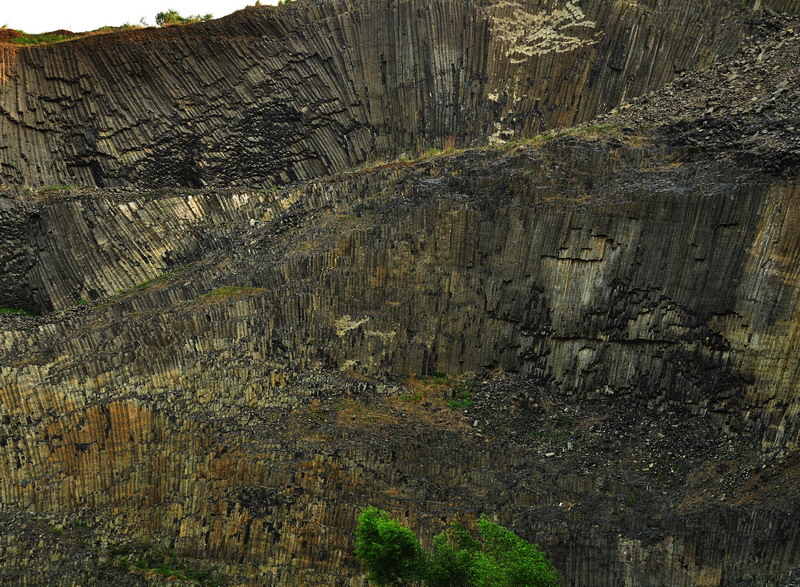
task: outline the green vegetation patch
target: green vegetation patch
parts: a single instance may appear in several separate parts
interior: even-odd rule
[[[99,28],[91,32],[98,33],[109,33],[125,31],[136,30],[140,30],[145,27],[141,24],[126,23],[118,26],[113,26],[107,25]]]
[[[572,435],[575,427],[575,421],[573,417],[568,415],[558,415],[553,423],[548,427],[536,430],[529,431],[528,434],[534,438],[549,443],[557,445],[562,445],[566,443]]]
[[[157,13],[155,19],[157,25],[162,27],[189,24],[205,21],[212,20],[213,16],[212,14],[183,16],[177,11],[173,9],[169,9],[165,11]]]
[[[452,398],[448,403],[448,407],[457,410],[462,410],[470,407],[476,403],[472,398],[472,389],[468,382],[462,379],[458,379],[452,386]]]
[[[560,135],[575,136],[607,135],[608,134],[614,135],[621,132],[621,126],[617,124],[597,124],[599,125],[578,126],[565,129],[556,134]]]
[[[157,276],[139,283],[127,289],[121,289],[114,294],[104,299],[100,302],[99,307],[104,307],[114,303],[119,302],[142,293],[172,284],[183,275],[192,269],[193,265],[192,263],[167,271]],[[84,305],[90,301],[82,298],[76,302],[80,305]]]
[[[20,30],[21,35],[8,40],[9,43],[21,45],[35,45],[55,43],[71,40],[79,37],[83,35],[71,33],[67,34],[50,33],[34,34],[25,33]]]
[[[562,137],[594,138],[602,136],[621,136],[622,132],[622,127],[617,124],[600,124],[594,125],[571,127],[550,131],[530,138],[506,141],[492,146],[496,149],[507,150],[512,150],[519,147],[541,145]]]
[[[540,146],[559,138],[568,137],[574,137],[584,139],[590,139],[602,137],[623,137],[623,127],[618,124],[605,123],[593,125],[579,126],[553,130],[529,138],[501,141],[475,148],[455,148],[450,140],[444,148],[430,148],[414,156],[403,153],[395,159],[381,158],[366,161],[357,168],[358,171],[366,171],[381,167],[414,164],[435,159],[440,157],[479,151],[483,149],[505,151],[512,151],[519,148],[531,146]]]
[[[14,308],[0,308],[0,314],[13,315],[32,316],[36,316],[36,314],[30,311],[24,309]]]
[[[113,568],[119,568],[130,573],[164,577],[170,581],[185,581],[196,585],[211,586],[221,585],[221,579],[213,570],[206,568],[200,560],[184,555],[180,555],[172,550],[163,550],[144,543],[133,542],[129,543],[111,543],[106,550],[109,557],[109,566]]]
[[[402,401],[411,404],[419,404],[426,402],[444,404],[454,410],[468,408],[476,403],[472,398],[472,392],[468,374],[456,375],[450,375],[441,371],[437,371],[430,376],[426,377],[408,377],[408,392],[401,397]]]
[[[366,569],[368,580],[377,585],[403,585],[418,584],[438,587],[455,586],[497,587],[501,586],[556,587],[559,583],[559,576],[543,552],[539,548],[483,515],[476,521],[477,533],[473,533],[460,524],[455,524],[434,538],[431,552],[426,552],[413,532],[389,517],[388,513],[370,506],[360,512],[356,534],[356,557]]]
[[[102,306],[123,300],[141,293],[148,290],[158,282],[163,280],[163,276],[143,281],[127,289],[122,289],[106,299],[101,305]],[[82,305],[88,302],[83,297],[77,302]]]

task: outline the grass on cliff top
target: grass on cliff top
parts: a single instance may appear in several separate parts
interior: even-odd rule
[[[125,23],[119,26],[104,26],[92,31],[77,33],[64,30],[35,34],[13,29],[9,29],[4,24],[0,29],[4,29],[8,32],[1,38],[7,38],[6,42],[17,45],[29,46],[51,44],[58,43],[84,37],[131,30],[139,30],[148,26],[143,17],[140,24]],[[176,10],[170,9],[166,11],[157,13],[155,17],[156,24],[161,27],[167,27],[207,21],[214,19],[212,14],[182,16]]]
[[[22,33],[21,36],[9,39],[9,43],[21,45],[34,45],[55,43],[70,40],[80,36],[82,36],[77,34],[48,34],[50,33],[36,34]]]
[[[199,14],[186,16],[182,16],[179,12],[173,9],[170,9],[166,11],[157,13],[155,20],[157,25],[161,27],[175,26],[189,24],[211,20],[213,19],[213,14]]]
[[[192,269],[193,264],[188,264],[139,283],[127,289],[121,290],[99,302],[98,307],[105,307],[122,301],[146,292],[154,291],[159,288],[171,285]],[[188,302],[189,306],[204,307],[213,304],[232,301],[260,294],[267,290],[263,288],[234,286],[222,286],[201,295],[193,301]],[[76,304],[84,305],[90,302],[82,298]]]
[[[36,34],[14,29],[7,29],[7,27],[0,27],[7,30],[11,33],[5,42],[16,45],[27,46],[44,45],[65,42],[85,37],[117,32],[144,29],[143,25],[127,23],[119,26],[105,26],[95,30],[86,32],[76,33],[64,30]]]

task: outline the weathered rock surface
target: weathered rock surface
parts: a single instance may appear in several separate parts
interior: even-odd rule
[[[3,91],[0,97],[0,183],[8,185],[191,186],[288,182],[342,170],[376,157],[529,136],[546,129],[579,123],[673,79],[676,73],[701,66],[733,51],[744,36],[744,5],[719,0],[628,3],[615,0],[591,0],[579,4],[549,0],[480,3],[443,0],[388,3],[372,0],[355,3],[344,1],[304,2],[290,9],[252,8],[220,20],[193,26],[98,36],[44,47],[3,49],[0,70]]]
[[[196,82],[207,90],[184,118],[240,148],[249,137],[295,137],[301,153],[331,153],[317,168],[301,156],[270,167],[271,150],[254,142],[253,159],[226,157],[226,167],[203,166],[206,184],[309,178],[385,153],[419,150],[453,136],[455,144],[535,133],[541,122],[555,126],[581,121],[611,106],[621,106],[602,121],[530,141],[401,160],[279,188],[119,189],[19,190],[20,184],[64,183],[63,149],[43,150],[37,130],[22,126],[32,145],[28,163],[7,143],[7,190],[0,199],[0,304],[41,311],[38,317],[0,315],[0,579],[12,583],[165,583],[152,569],[160,559],[186,583],[204,576],[230,584],[363,585],[351,551],[357,509],[372,504],[389,510],[429,539],[447,524],[487,512],[544,547],[570,585],[784,585],[800,581],[798,352],[800,223],[796,120],[798,22],[774,17],[737,24],[742,15],[726,3],[585,3],[582,18],[620,27],[593,44],[527,56],[544,29],[575,31],[575,11],[548,7],[399,2],[388,5],[305,4],[287,11],[248,12],[202,27],[132,34],[114,58],[163,59],[161,92],[190,91]],[[480,31],[483,37],[457,38],[456,50],[505,46],[473,63],[479,95],[498,80],[518,80],[517,71],[561,71],[539,98],[562,106],[537,112],[529,94],[492,111],[477,98],[427,132],[413,130],[416,112],[445,105],[438,90],[412,104],[407,84],[382,89],[364,73],[375,117],[365,128],[363,153],[328,143],[333,126],[289,118],[280,133],[213,127],[214,109],[235,94],[209,72],[237,56],[258,35],[281,39],[283,82],[294,91],[340,91],[361,70],[342,56],[369,56],[385,40],[367,31],[407,31],[420,54],[387,57],[388,67],[429,64],[419,86],[455,83],[434,69],[442,49],[423,40]],[[95,176],[75,175],[78,183],[135,186],[183,181],[169,126],[156,131],[150,118],[122,142],[144,146],[142,153],[105,159]],[[103,81],[101,63],[115,55],[109,39],[90,39],[18,54],[8,84],[30,88],[31,71],[42,68],[31,105],[49,92],[60,96],[72,65]],[[74,114],[114,93],[108,88],[50,109],[39,119],[53,145],[81,126]],[[590,72],[620,60],[628,42],[642,63],[620,66],[624,76],[577,84],[576,61]],[[717,64],[625,106],[619,103],[716,56]],[[175,56],[207,35],[220,45],[178,66]],[[329,61],[323,48],[346,33],[365,42]],[[518,38],[496,23],[527,22],[522,9],[538,15]],[[690,21],[703,34],[688,48],[684,29]],[[101,124],[128,124],[124,108]],[[353,105],[331,117],[361,116]],[[302,70],[314,79],[304,86],[293,76]],[[408,18],[431,27],[423,36]],[[669,35],[655,24],[673,19]]]

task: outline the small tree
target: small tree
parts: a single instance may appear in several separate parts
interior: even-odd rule
[[[367,568],[369,580],[379,585],[397,585],[419,581],[433,587],[555,587],[559,584],[558,574],[538,547],[524,540],[511,531],[493,522],[483,515],[475,522],[481,534],[477,540],[463,525],[457,524],[434,538],[432,553],[429,557],[423,552],[418,540],[411,531],[391,519],[386,512],[368,507],[359,515],[356,544],[356,556]]]
[[[359,516],[356,537],[356,556],[366,566],[368,573],[368,579],[378,585],[403,585],[420,580],[424,577],[425,563],[425,556],[418,539],[413,532],[390,518],[387,512],[371,507],[363,510]]]

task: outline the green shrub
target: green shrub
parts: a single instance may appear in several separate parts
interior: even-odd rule
[[[472,537],[468,530],[457,523],[452,525],[450,529],[437,535],[433,542],[433,552],[430,558],[426,575],[427,583],[434,587],[446,587],[454,585],[471,585],[473,560],[476,554],[480,549],[480,543]]]
[[[559,582],[558,575],[545,555],[537,547],[482,515],[475,524],[481,534],[477,539],[459,523],[434,538],[432,552],[429,556],[424,553],[416,536],[409,530],[390,518],[386,512],[368,507],[359,515],[356,539],[356,556],[366,567],[369,580],[379,585],[398,585],[417,582],[434,587],[556,587]]]
[[[170,9],[166,11],[157,13],[155,19],[157,25],[162,27],[176,25],[193,23],[203,21],[207,21],[213,18],[213,14],[183,16],[177,11],[173,9]]]
[[[483,547],[472,560],[473,577],[472,584],[478,587],[515,587],[520,586],[543,587],[554,587],[558,585],[558,575],[544,554],[536,547],[518,536],[513,532],[489,520],[486,516],[482,515],[477,522],[483,542]]]
[[[369,580],[378,585],[401,585],[422,579],[425,571],[425,556],[418,539],[411,531],[390,518],[387,512],[371,507],[363,510],[359,515],[356,536],[356,556],[366,567]]]

